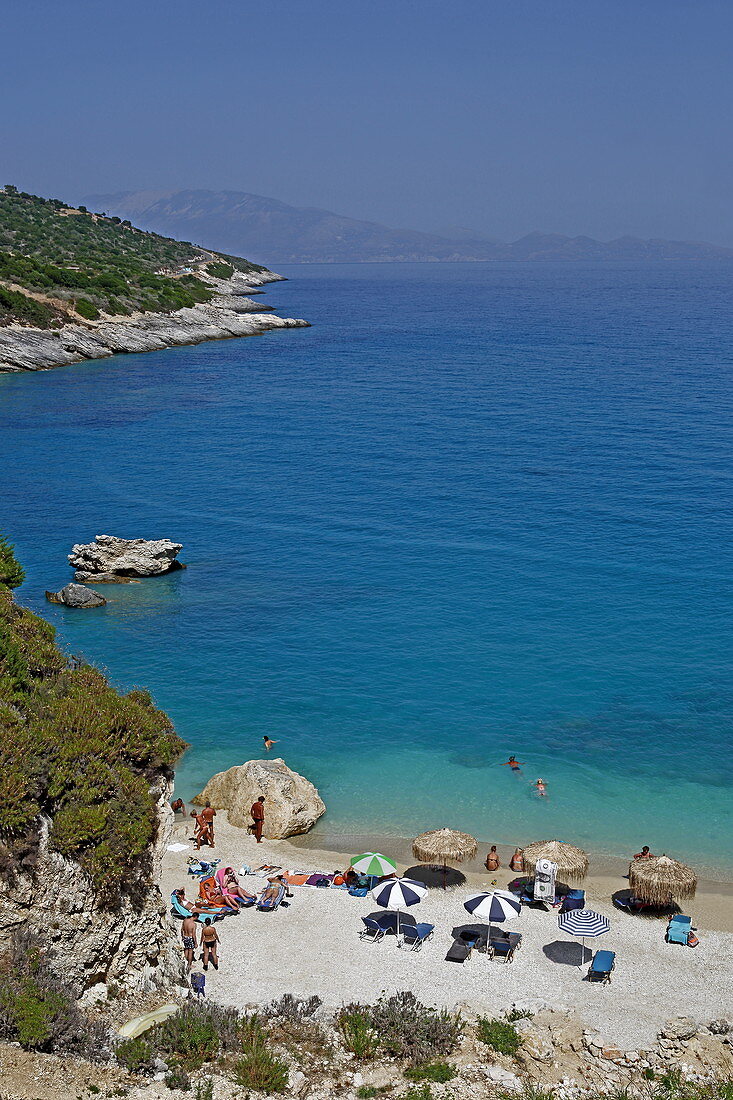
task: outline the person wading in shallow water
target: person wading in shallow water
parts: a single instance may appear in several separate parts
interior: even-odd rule
[[[274,745],[279,743],[275,740],[270,739],[266,734],[263,739],[265,749],[268,753],[272,749]]]
[[[253,821],[252,830],[258,843],[262,841],[262,835],[264,824],[264,808],[265,796],[260,796],[253,804],[251,808],[251,814]]]

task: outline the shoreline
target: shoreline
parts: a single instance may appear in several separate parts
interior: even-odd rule
[[[218,340],[257,335],[276,329],[311,327],[305,319],[278,317],[272,311],[273,307],[263,307],[245,296],[267,283],[283,281],[284,277],[271,272],[265,275],[235,273],[230,280],[207,279],[208,283],[216,287],[216,293],[210,302],[168,313],[139,313],[68,325],[55,329],[42,329],[13,324],[0,328],[0,372],[9,374],[47,370],[76,363],[106,358],[122,353],[139,353]]]
[[[402,870],[419,867],[424,870],[430,866],[413,858],[410,839],[370,833],[356,834],[319,833],[313,830],[308,833],[281,840],[264,840],[263,845],[275,846],[292,867],[304,862],[321,864],[320,871],[344,870],[355,854],[367,851],[380,851],[396,860]],[[733,933],[733,878],[716,878],[700,874],[695,898],[685,903],[686,911],[699,924],[714,931]],[[589,851],[590,869],[582,884],[589,899],[604,902],[616,912],[621,912],[611,902],[612,894],[628,889],[628,860],[598,857]],[[465,883],[476,888],[490,888],[495,879],[500,890],[519,875],[507,867],[515,847],[496,843],[502,866],[496,872],[488,872],[482,864],[490,845],[480,840],[476,858],[452,866],[465,879]],[[175,839],[179,840],[189,828],[188,820],[177,815],[174,827]],[[249,839],[246,830],[231,826],[226,822],[227,833],[238,839]],[[643,915],[632,918],[643,922],[661,922],[664,918]],[[226,821],[226,811],[219,813]]]

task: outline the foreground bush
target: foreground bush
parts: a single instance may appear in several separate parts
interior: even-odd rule
[[[379,1037],[371,1022],[370,1010],[368,1006],[350,1005],[344,1007],[336,1017],[336,1022],[341,1034],[344,1046],[360,1060],[370,1059],[375,1056],[379,1047]]]
[[[438,1056],[448,1055],[455,1049],[463,1029],[460,1014],[452,1014],[444,1009],[439,1010],[425,1006],[410,992],[400,992],[390,997],[380,999],[369,1011],[370,1023],[378,1034],[381,1047],[392,1056],[405,1059],[416,1065],[430,1062]]]
[[[409,1080],[418,1081],[430,1081],[438,1083],[444,1083],[450,1081],[456,1076],[456,1070],[445,1062],[412,1066],[405,1070],[404,1076]]]
[[[108,1059],[109,1037],[105,1026],[92,1020],[78,1007],[73,991],[53,974],[44,958],[40,942],[26,931],[15,935],[8,952],[0,959],[0,1039],[18,1043],[27,1050],[75,1053],[95,1061],[104,1061]]]
[[[251,1015],[242,1020],[241,1038],[243,1054],[233,1065],[233,1078],[242,1088],[259,1090],[268,1093],[277,1093],[285,1091],[289,1082],[288,1068],[286,1064],[271,1054],[267,1049],[267,1038],[257,1015]]]
[[[522,1038],[512,1024],[505,1020],[482,1017],[478,1020],[477,1035],[478,1039],[499,1053],[514,1055],[518,1052],[522,1044]]]

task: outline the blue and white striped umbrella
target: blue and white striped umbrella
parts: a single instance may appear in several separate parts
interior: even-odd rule
[[[606,934],[610,929],[610,920],[590,909],[579,909],[570,911],[558,917],[558,925],[559,929],[569,935],[579,938],[583,941],[581,947],[581,966],[584,958],[585,946],[584,938],[593,938]]]
[[[574,937],[585,938],[597,937],[608,932],[610,928],[610,921],[604,916],[589,909],[581,909],[568,912],[558,917],[558,926],[560,930]]]
[[[420,902],[427,892],[427,887],[421,882],[406,878],[397,878],[387,880],[376,886],[371,892],[372,897],[378,905],[386,909],[395,909],[397,913],[397,935],[400,935],[400,925],[399,914],[401,910]]]
[[[498,890],[490,892],[481,892],[471,895],[464,903],[464,908],[472,915],[491,924],[504,922],[515,919],[521,914],[521,902],[516,896],[508,892]]]
[[[387,880],[377,885],[371,892],[372,896],[378,905],[384,908],[399,910],[404,909],[420,902],[427,892],[427,887],[421,882],[406,878],[396,878]]]

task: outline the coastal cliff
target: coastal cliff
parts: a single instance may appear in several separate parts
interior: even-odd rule
[[[236,275],[228,280],[207,280],[216,292],[210,301],[168,313],[136,312],[129,315],[90,321],[79,320],[55,329],[45,329],[14,323],[0,328],[0,372],[13,372],[43,370],[86,360],[104,358],[123,352],[144,352],[220,339],[257,335],[273,330],[309,326],[306,320],[276,316],[245,295],[254,287],[280,280],[280,276],[269,273],[265,275]]]
[[[39,944],[46,966],[78,997],[91,996],[95,988],[112,984],[125,991],[143,991],[161,985],[178,984],[181,963],[166,926],[166,908],[159,887],[161,860],[171,834],[172,813],[169,804],[174,764],[185,747],[165,714],[157,709],[146,691],[119,694],[95,667],[70,663],[55,643],[53,627],[15,602],[12,593],[24,576],[7,542],[0,538],[0,805],[0,955],[6,955],[28,935]]]
[[[283,277],[248,260],[141,230],[121,218],[29,194],[9,185],[0,189],[0,372],[39,370],[126,352],[143,352],[211,340],[252,335],[275,329],[307,326],[305,320],[279,318],[247,296],[254,289]]]

